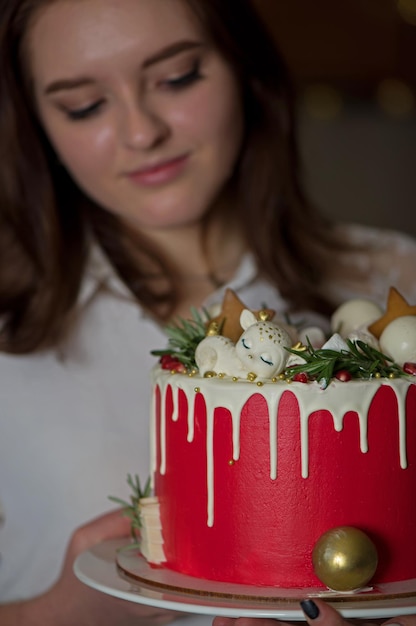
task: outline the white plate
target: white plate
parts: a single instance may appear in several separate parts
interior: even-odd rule
[[[81,554],[76,560],[74,567],[75,574],[83,583],[103,593],[136,603],[189,613],[216,616],[243,617],[269,617],[294,621],[304,621],[305,617],[299,606],[299,600],[309,595],[318,596],[333,603],[344,617],[385,618],[416,613],[416,594],[410,597],[385,597],[386,593],[396,594],[415,589],[416,580],[382,586],[379,600],[375,594],[369,601],[362,596],[334,595],[328,592],[310,594],[310,590],[275,590],[211,582],[175,573],[163,568],[153,569],[135,553],[126,549],[125,540],[113,540],[104,542]],[[276,600],[270,601],[270,593],[276,594]],[[116,560],[119,564],[127,575],[117,567]],[[262,595],[268,598],[262,600]]]

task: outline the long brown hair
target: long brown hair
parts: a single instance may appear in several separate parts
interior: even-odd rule
[[[34,111],[24,59],[24,38],[34,11],[53,0],[8,0],[3,8],[0,26],[0,316],[1,322],[0,349],[16,353],[25,353],[56,344],[64,334],[75,311],[78,294],[88,261],[91,233],[102,248],[116,271],[140,303],[161,319],[168,319],[180,299],[180,287],[161,251],[154,249],[140,234],[128,231],[118,218],[97,206],[82,193],[59,163],[40,126]],[[295,135],[293,93],[283,60],[249,0],[183,0],[188,4],[219,51],[231,65],[240,81],[245,113],[246,130],[245,141],[234,176],[240,222],[245,230],[247,243],[258,263],[259,270],[275,284],[294,307],[307,307],[326,312],[331,306],[319,292],[319,281],[336,247],[330,226],[308,202],[303,193],[298,174],[299,166]],[[166,277],[167,290],[155,293],[141,277],[140,262],[142,258],[150,259],[153,266]]]

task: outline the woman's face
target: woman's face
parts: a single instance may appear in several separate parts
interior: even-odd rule
[[[243,131],[243,113],[238,85],[231,69],[206,38],[187,6],[180,0],[60,0],[47,5],[34,16],[27,37],[29,68],[34,86],[36,104],[41,121],[58,157],[84,192],[102,206],[146,231],[182,226],[198,221],[214,201],[233,171],[241,146]]]

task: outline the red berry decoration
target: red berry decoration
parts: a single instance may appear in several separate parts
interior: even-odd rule
[[[167,354],[161,357],[160,360],[161,368],[168,370],[182,373],[186,372],[186,368],[184,364],[177,358],[171,355]]]
[[[403,366],[403,371],[408,374],[415,376],[416,376],[416,363],[409,362],[405,362]]]
[[[170,354],[166,354],[160,357],[160,364],[162,369],[170,369],[170,365],[173,359],[173,358]]]
[[[300,373],[296,373],[293,377],[293,381],[304,383],[308,383],[309,382],[309,378],[307,374],[308,373],[302,372],[298,372]]]
[[[347,370],[339,370],[339,371],[335,373],[335,377],[340,381],[343,382],[347,382],[351,380],[353,378],[352,377],[351,373]]]
[[[178,360],[176,360],[171,370],[180,373],[186,373],[186,367],[183,363]]]

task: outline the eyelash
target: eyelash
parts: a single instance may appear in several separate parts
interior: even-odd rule
[[[104,100],[99,100],[86,107],[79,109],[71,110],[67,110],[66,113],[68,117],[71,121],[79,121],[87,118],[97,114],[100,108],[104,104]]]
[[[168,79],[162,83],[168,87],[175,90],[179,90],[187,87],[202,79],[203,77],[200,70],[200,65],[199,61],[196,61],[190,71],[177,77],[178,78]]]
[[[184,89],[202,79],[203,77],[200,71],[200,66],[199,62],[196,62],[190,71],[176,78],[166,80],[161,83],[165,88],[177,91]],[[98,113],[105,100],[99,100],[84,108],[72,110],[67,110],[66,113],[68,117],[71,121],[78,121],[86,119]]]

